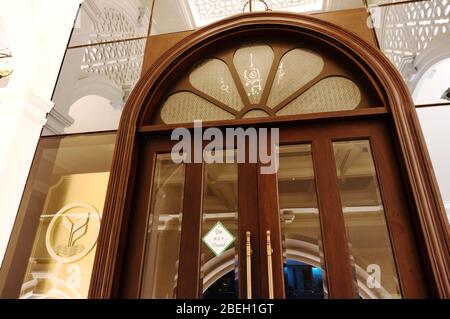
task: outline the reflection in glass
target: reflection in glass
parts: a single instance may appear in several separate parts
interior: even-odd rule
[[[156,160],[153,187],[150,217],[148,223],[148,228],[141,295],[141,298],[152,298],[167,299],[176,298],[176,292],[178,273],[179,252],[181,231],[182,211],[185,177],[185,168],[183,164],[175,164],[172,160],[170,154],[158,154]]]
[[[156,0],[155,3],[152,15],[150,34],[155,35],[165,34],[179,32],[183,31],[194,30],[196,27],[188,7],[186,1],[174,0]]]
[[[204,194],[202,227],[201,266],[201,271],[203,298],[214,298],[218,299],[231,298],[238,298],[238,174],[234,151],[225,153],[221,151],[216,151],[215,153],[205,152],[205,162],[211,162],[207,159],[213,156],[224,158],[223,163],[219,163],[205,164],[204,173]],[[217,227],[222,227],[226,229],[228,240],[224,241],[225,245],[219,250],[215,250],[214,243],[204,239],[210,232],[214,232]]]
[[[281,229],[283,243],[284,275],[286,298],[291,299],[309,298],[308,299],[326,298],[324,263],[316,189],[311,149],[311,145],[303,145],[281,146],[279,152],[279,162],[278,181]]]
[[[430,66],[447,57],[448,47],[448,40],[450,16],[448,0],[416,1],[403,1],[394,5],[378,6],[376,5],[397,2],[401,0],[370,0],[369,4],[374,4],[370,10],[371,17],[374,24],[377,38],[381,50],[396,67],[403,77],[412,94],[416,86]],[[441,95],[443,91],[436,97],[430,97],[425,104],[431,103]],[[440,86],[439,81],[435,81],[433,85]]]
[[[369,299],[388,298],[401,298],[396,268],[394,260],[381,196],[369,141],[365,140],[334,142],[333,145],[341,199],[350,252],[354,270],[355,279],[360,297]]]
[[[117,129],[123,108],[134,86],[140,77],[146,40],[137,40],[95,45],[67,50],[56,86],[53,98],[55,105],[54,109],[49,113],[48,121],[43,133],[45,135],[113,130]]]
[[[149,25],[152,7],[154,0],[141,0],[127,1],[126,5],[122,6],[113,1],[107,1],[96,0],[92,1],[86,1],[82,3],[76,19],[75,24],[69,44],[69,47],[89,44],[94,44],[109,41],[123,40],[133,38],[147,36]]]
[[[32,247],[27,247],[27,240],[19,241],[15,250],[23,252],[31,251],[26,269],[21,270],[22,265],[13,265],[15,274],[25,272],[20,298],[40,299],[70,299],[87,298],[88,294],[97,241],[108,181],[116,134],[93,134],[81,136],[55,137],[41,138],[27,183],[19,210],[19,216],[26,216],[22,219],[16,221],[18,228],[35,231]],[[25,238],[31,234],[23,233],[20,238]]]
[[[419,80],[414,90],[413,97],[414,102],[416,105],[427,104],[431,104],[450,103],[450,82],[449,78],[450,70],[450,58],[442,60],[429,68],[422,76]]]

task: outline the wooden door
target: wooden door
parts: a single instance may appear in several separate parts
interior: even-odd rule
[[[259,175],[259,188],[260,237],[271,232],[273,286],[265,279],[263,286],[263,295],[269,298],[272,289],[275,298],[423,298],[427,296],[425,280],[405,194],[386,124],[383,120],[360,120],[331,123],[318,123],[300,127],[296,125],[281,128],[279,154],[280,166],[277,175]],[[266,243],[262,241],[260,250],[266,252],[265,257],[261,258],[263,277],[269,278]]]
[[[122,296],[138,298],[347,298],[419,298],[427,295],[421,262],[409,214],[409,210],[388,132],[384,120],[356,120],[340,122],[318,123],[303,125],[285,125],[280,129],[279,168],[277,174],[261,174],[261,163],[236,163],[236,150],[224,154],[223,163],[211,163],[207,159],[202,163],[174,164],[170,154],[174,142],[169,142],[167,137],[152,137],[144,140],[132,216],[130,225],[120,291]],[[217,251],[207,238],[211,231],[230,236]]]

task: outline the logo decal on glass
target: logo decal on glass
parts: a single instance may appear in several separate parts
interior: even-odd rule
[[[204,236],[202,240],[208,247],[216,256],[220,256],[224,252],[225,252],[230,245],[235,241],[235,238],[231,232],[227,230],[221,222],[217,222],[211,230]]]
[[[70,263],[78,260],[84,257],[92,250],[96,243],[100,226],[100,215],[93,206],[83,202],[78,202],[67,205],[55,214],[50,223],[46,233],[46,247],[48,252],[53,259],[62,263]]]

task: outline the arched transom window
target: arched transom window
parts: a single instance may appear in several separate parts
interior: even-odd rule
[[[178,77],[163,99],[156,116],[154,114],[152,122],[163,124],[189,123],[195,120],[214,121],[285,116],[318,113],[354,110],[363,107],[381,106],[378,98],[359,69],[351,66],[354,62],[336,52],[331,52],[325,47],[318,47],[308,42],[291,41],[257,41],[239,43],[217,50],[200,59]]]

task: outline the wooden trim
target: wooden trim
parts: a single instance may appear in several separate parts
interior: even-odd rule
[[[201,233],[203,200],[203,182],[204,184],[203,164],[187,164],[186,169],[185,188],[183,204],[182,233],[181,233],[178,277],[177,298],[190,299],[195,299],[200,297],[201,293],[199,284],[200,280]],[[187,277],[185,274],[189,274]]]
[[[409,214],[412,210],[409,206],[405,196],[406,193],[402,184],[402,180],[398,171],[398,167],[393,159],[396,157],[389,139],[389,131],[384,123],[372,122],[366,126],[370,133],[371,152],[375,167],[379,186],[385,211],[385,215],[391,241],[392,248],[396,262],[398,275],[403,298],[408,299],[415,299],[426,298],[428,295],[422,262],[420,258],[419,244],[416,237],[413,232],[414,226]]]
[[[359,119],[388,114],[388,109],[384,107],[378,107],[374,108],[363,108],[355,110],[320,113],[297,115],[283,116],[272,118],[262,118],[240,119],[232,121],[211,121],[202,123],[203,128],[214,127],[227,127],[240,126],[244,127],[254,125],[262,126],[263,125],[282,125],[290,123],[297,123],[302,124],[317,121],[323,121],[337,119],[341,119],[343,120],[352,118]],[[187,123],[185,124],[170,124],[168,125],[162,124],[146,126],[142,126],[138,128],[138,133],[157,133],[170,132],[176,128],[182,127],[190,129],[194,127],[193,123]]]
[[[413,102],[404,81],[396,69],[382,53],[352,33],[342,28],[311,16],[287,13],[263,12],[235,16],[210,25],[195,32],[181,41],[174,47],[163,55],[158,61],[139,81],[130,96],[122,114],[106,200],[94,266],[89,297],[94,298],[110,298],[112,294],[112,286],[120,255],[119,248],[120,234],[123,230],[122,225],[123,216],[127,214],[127,202],[131,200],[131,181],[135,174],[136,150],[139,146],[137,135],[143,120],[151,111],[164,93],[161,89],[167,81],[174,80],[167,77],[168,71],[182,66],[184,57],[201,57],[202,47],[224,40],[228,37],[244,36],[276,29],[280,35],[296,30],[315,37],[352,57],[379,86],[386,99],[393,124],[392,136],[399,146],[398,152],[405,171],[405,179],[411,190],[412,200],[416,209],[413,213],[417,219],[427,257],[427,263],[435,296],[442,298],[450,298],[450,236],[444,208]]]
[[[147,234],[147,227],[151,212],[150,213],[149,204],[152,198],[155,169],[156,154],[157,150],[154,148],[154,144],[148,140],[143,143],[143,150],[138,168],[140,173],[136,181],[137,188],[135,194],[135,200],[133,204],[133,210],[135,213],[129,217],[129,229],[133,229],[133,232],[128,235],[125,245],[124,260],[122,267],[124,275],[116,279],[121,284],[117,292],[117,296],[123,298],[139,298],[141,294],[141,285],[143,272]]]
[[[334,163],[334,157],[332,153],[330,140],[326,138],[320,138],[315,141],[312,146],[312,151],[316,181],[318,204],[325,260],[325,271],[327,279],[328,293],[330,298],[345,299],[351,299],[355,298],[356,294],[354,290],[354,280],[350,264],[350,255],[348,247],[348,241],[346,235],[344,218],[342,212],[342,207],[335,167],[330,164]]]
[[[270,271],[267,266],[266,230],[271,232],[272,258],[273,267],[272,272],[274,280],[273,283],[273,292],[276,299],[285,299],[285,292],[283,266],[283,250],[282,243],[279,207],[279,198],[277,174],[261,174],[260,170],[263,165],[259,163],[258,168],[258,202],[260,226],[259,233],[260,243],[259,245],[261,253],[259,263],[261,266],[263,289],[263,293],[262,297],[266,299],[269,297],[269,284],[267,279]],[[276,152],[269,143],[268,148],[269,152]]]
[[[238,199],[239,215],[238,217],[239,223],[239,296],[244,299],[247,298],[246,265],[246,256],[245,245],[246,231],[251,231],[252,265],[259,265],[261,258],[263,254],[264,250],[260,250],[260,245],[258,245],[259,231],[259,215],[257,179],[257,164],[246,163],[244,164],[238,164]],[[252,267],[252,298],[257,299],[262,298],[262,278],[259,266]]]

